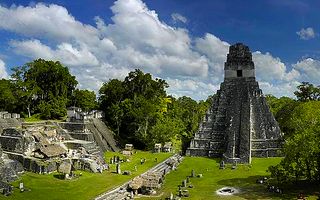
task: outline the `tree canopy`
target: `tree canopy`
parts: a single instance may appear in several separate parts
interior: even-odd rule
[[[94,91],[93,91],[77,89],[73,92],[71,99],[71,103],[70,104],[76,107],[78,107],[82,109],[83,111],[88,112],[90,111],[98,108],[98,103],[96,99],[96,95]]]
[[[297,96],[297,100],[291,99],[286,97],[278,98],[271,96],[267,96],[268,103],[279,124],[282,131],[284,132],[285,140],[284,146],[282,152],[284,157],[280,164],[270,167],[269,169],[273,177],[277,179],[279,183],[304,180],[320,182],[320,112],[319,91],[319,87],[314,87],[312,83],[304,82],[296,88],[299,89],[293,93]]]
[[[66,115],[66,107],[71,98],[77,84],[75,76],[71,75],[67,67],[63,66],[60,62],[48,61],[42,59],[38,59],[21,66],[12,68],[13,73],[10,80],[1,80],[0,83],[1,90],[0,99],[3,103],[0,109],[20,113],[29,117],[33,114],[39,114],[44,119],[58,119]]]
[[[294,93],[299,101],[305,101],[316,100],[320,100],[320,88],[319,86],[315,86],[312,84],[308,82],[302,82],[302,84],[298,86],[297,87],[298,91],[295,91]]]
[[[131,71],[123,81],[113,79],[103,84],[99,91],[99,95],[100,108],[105,112],[106,120],[111,127],[117,134],[120,140],[124,143],[128,142],[133,143],[139,148],[151,148],[155,143],[171,141],[180,146],[182,141],[188,142],[196,130],[202,114],[199,110],[207,110],[203,103],[198,103],[187,96],[176,99],[171,96],[167,96],[165,89],[169,86],[163,79],[153,79],[150,73],[144,73],[140,70]]]

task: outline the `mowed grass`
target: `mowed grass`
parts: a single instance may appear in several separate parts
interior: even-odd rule
[[[63,180],[56,178],[59,173],[54,173],[46,175],[41,175],[29,172],[24,174],[21,179],[12,184],[15,186],[13,195],[6,197],[0,195],[0,199],[31,200],[39,200],[43,199],[48,200],[85,200],[92,199],[102,193],[122,184],[136,176],[146,171],[160,162],[171,156],[169,153],[160,153],[154,154],[150,152],[145,152],[139,151],[129,158],[131,162],[125,162],[121,164],[121,171],[128,170],[132,172],[131,176],[125,175],[119,175],[115,173],[115,165],[110,165],[110,171],[105,171],[101,174],[99,173],[95,174],[89,172],[81,171],[82,175],[72,180]],[[107,152],[105,155],[106,161],[109,163],[110,158],[117,154],[121,158],[125,157],[119,153]],[[20,193],[18,186],[21,181],[24,183],[24,187],[32,190]],[[142,165],[140,163],[140,158],[145,158],[146,162]],[[137,166],[137,171],[134,171],[135,165]],[[80,175],[80,170],[75,173]],[[157,156],[158,162],[154,161]]]
[[[191,183],[195,188],[187,188],[191,197],[183,199],[196,200],[223,199],[223,200],[252,199],[296,199],[297,194],[299,194],[300,190],[292,189],[289,187],[284,189],[285,194],[281,195],[268,192],[265,185],[256,184],[256,180],[261,177],[271,175],[266,171],[269,166],[278,164],[282,158],[254,158],[251,165],[238,165],[236,170],[231,170],[231,165],[227,165],[226,169],[222,170],[219,169],[219,160],[209,159],[211,158],[195,157],[185,157],[183,161],[179,166],[177,170],[172,172],[166,176],[165,182],[162,188],[158,193],[158,196],[153,198],[139,198],[142,199],[164,199],[169,196],[171,192],[176,196],[178,193],[178,187],[186,177],[191,175],[192,168],[194,169],[196,174],[202,174],[203,178],[190,178]],[[232,196],[218,196],[215,191],[225,186],[231,186],[240,189],[241,192]],[[315,193],[318,191],[316,186],[312,187],[304,186],[304,193],[310,199],[316,199]]]

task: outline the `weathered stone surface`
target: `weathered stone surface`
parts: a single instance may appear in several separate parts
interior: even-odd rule
[[[215,96],[212,104],[199,127],[199,129],[186,152],[187,155],[196,156],[223,157],[226,162],[231,163],[235,161],[242,163],[246,163],[251,162],[251,157],[269,157],[277,155],[277,151],[281,146],[280,140],[281,136],[280,129],[270,110],[255,78],[254,65],[252,59],[252,55],[248,47],[238,42],[237,44],[230,46],[229,52],[225,66],[225,75],[224,82],[220,84],[220,88]]]
[[[31,135],[24,131],[19,130],[12,128],[6,128],[8,129],[4,129],[2,135],[0,135],[0,143],[2,147],[3,150],[6,151],[18,153],[25,153],[25,154],[29,153],[35,149],[35,144],[34,139]]]

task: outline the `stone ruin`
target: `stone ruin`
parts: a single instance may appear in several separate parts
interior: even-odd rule
[[[165,142],[164,146],[163,147],[163,152],[173,152],[173,147],[172,142]]]
[[[22,120],[20,118],[20,114],[12,113],[10,113],[6,111],[0,111],[0,134],[6,128],[14,127],[18,127],[21,126],[21,122]]]
[[[125,144],[125,147],[123,151],[122,150],[122,154],[126,156],[130,156],[134,154],[133,153],[134,148],[133,144]]]
[[[77,140],[73,138],[69,135],[67,130],[62,129],[58,124],[53,124],[50,122],[45,123],[36,123],[34,124],[30,123],[24,124],[20,127],[12,128],[5,128],[0,136],[0,143],[5,154],[9,158],[21,164],[23,170],[30,171],[37,173],[50,173],[58,170],[63,165],[69,162],[73,170],[87,170],[95,173],[100,172],[107,168],[103,155],[99,148],[93,141]],[[2,174],[0,170],[0,176]]]
[[[68,109],[68,122],[50,122],[24,123],[19,114],[11,113],[4,111],[0,111],[0,144],[3,151],[3,157],[6,165],[0,166],[0,183],[3,178],[12,182],[13,178],[5,175],[10,174],[11,177],[16,177],[14,172],[10,172],[6,169],[20,169],[18,171],[24,170],[42,174],[43,173],[50,173],[56,171],[68,171],[70,164],[73,170],[85,170],[97,173],[109,168],[105,162],[103,152],[106,151],[120,151],[114,138],[113,133],[105,124],[102,120],[103,115],[101,111],[94,111],[86,113],[78,109]],[[68,173],[65,173],[66,177],[68,177]]]
[[[238,42],[237,44],[230,46],[224,69],[224,82],[220,84],[220,89],[214,97],[211,105],[199,126],[199,129],[190,143],[190,147],[186,150],[186,155],[195,156],[222,157],[228,163],[251,163],[251,157],[272,157],[278,155],[278,151],[282,146],[280,129],[268,106],[265,98],[255,78],[255,68],[252,59],[252,55],[248,47]]]
[[[10,113],[6,111],[1,111],[0,114],[0,119],[20,119],[20,114],[14,113]]]
[[[174,155],[163,162],[158,164],[157,167],[152,168],[148,171],[136,177],[131,181],[129,183],[127,187],[128,191],[133,191],[133,195],[137,195],[140,193],[146,195],[151,195],[156,193],[156,190],[160,189],[162,185],[164,182],[165,176],[173,170],[177,169],[178,165],[182,162],[183,157],[178,154]]]
[[[80,122],[89,121],[91,119],[98,119],[103,118],[103,111],[93,110],[89,112],[82,111],[82,109],[78,107],[69,107],[67,110],[67,120],[73,122]]]

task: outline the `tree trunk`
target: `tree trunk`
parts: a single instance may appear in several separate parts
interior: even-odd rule
[[[27,106],[28,114],[29,119],[31,117],[30,106],[30,105]]]
[[[144,132],[144,138],[147,138],[147,134],[148,124],[148,117],[146,117],[145,125]]]
[[[307,176],[307,178],[310,182],[312,180],[311,173],[310,163],[307,161],[306,164]]]

